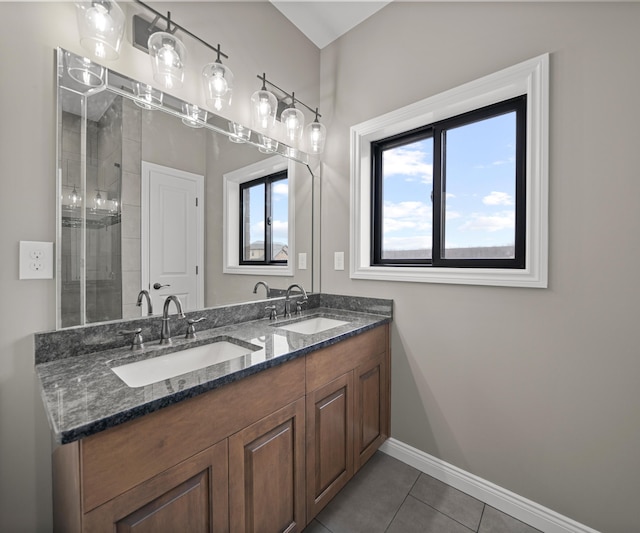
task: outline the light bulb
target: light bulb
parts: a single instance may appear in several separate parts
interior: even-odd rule
[[[275,125],[277,108],[277,98],[270,92],[264,89],[255,92],[251,97],[252,109],[252,121],[254,129],[269,130]]]
[[[184,70],[186,62],[187,52],[186,48],[182,42],[172,34],[165,32],[156,32],[149,37],[148,44],[148,48],[154,76],[154,79],[168,89],[181,87],[184,80]]]
[[[316,120],[310,124],[305,128],[305,140],[307,144],[307,149],[312,153],[318,154],[323,152],[326,138],[326,127]]]
[[[217,111],[221,110],[223,106],[230,105],[233,91],[233,74],[229,68],[218,61],[205,65],[202,72],[203,82],[207,104],[213,106]]]
[[[97,31],[104,32],[107,28],[112,19],[109,16],[107,11],[103,5],[96,3],[91,10],[90,8],[87,15],[90,19],[95,27]]]
[[[282,112],[281,119],[285,127],[286,135],[287,138],[290,143],[296,143],[300,138],[304,124],[304,116],[301,111],[293,107],[289,107]]]

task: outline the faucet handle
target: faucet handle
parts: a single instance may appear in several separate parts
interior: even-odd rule
[[[143,340],[141,333],[143,328],[137,328],[134,330],[127,330],[119,331],[118,334],[124,336],[131,336],[131,350],[140,350],[144,349],[144,345]]]
[[[201,317],[197,319],[189,319],[187,320],[188,326],[185,338],[190,339],[195,339],[196,337],[196,331],[194,326],[195,324],[205,320],[207,319],[205,317]]]
[[[304,299],[300,300],[296,300],[296,315],[300,315],[302,312],[302,306],[308,303],[308,299]]]
[[[278,319],[277,318],[276,304],[268,306],[267,307],[266,305],[265,310],[270,311],[269,315],[269,319],[272,320]]]

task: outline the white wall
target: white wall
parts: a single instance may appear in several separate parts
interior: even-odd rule
[[[640,492],[640,367],[638,325],[640,290],[638,279],[640,219],[640,151],[638,145],[640,66],[640,5],[636,3],[467,3],[394,2],[322,51],[321,104],[329,129],[323,168],[322,291],[394,298],[392,389],[392,436],[402,441],[596,529],[610,533],[640,531],[637,499]],[[348,127],[546,52],[551,52],[550,181],[550,282],[547,290],[401,283],[350,280],[347,272],[333,271],[333,251],[349,251],[349,178]]]
[[[50,440],[48,426],[33,371],[33,332],[55,328],[55,281],[18,281],[18,241],[23,240],[55,241],[55,121],[54,48],[60,46],[80,54],[73,3],[16,3],[1,2],[0,14],[4,27],[0,40],[2,50],[0,96],[2,122],[0,126],[0,206],[0,293],[2,297],[0,316],[0,530],[14,533],[51,530],[51,507]],[[260,87],[256,75],[266,71],[268,78],[289,91],[294,90],[303,101],[315,102],[318,98],[320,52],[274,8],[267,2],[224,3],[181,3],[177,5],[162,3],[162,9],[171,11],[173,19],[212,44],[221,43],[236,78],[237,89],[229,117],[246,122],[249,96]],[[125,43],[120,59],[108,66],[127,75],[153,84],[147,56]],[[199,72],[206,55],[195,42],[185,39],[196,65],[188,71],[196,81],[175,95],[192,101],[202,99]]]

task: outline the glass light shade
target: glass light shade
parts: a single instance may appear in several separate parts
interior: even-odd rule
[[[285,127],[285,134],[288,141],[293,144],[298,142],[302,134],[304,126],[304,116],[301,111],[293,107],[289,107],[282,112],[281,116],[281,120]]]
[[[185,125],[196,128],[202,128],[207,119],[207,111],[201,108],[196,105],[187,103],[183,103],[182,108],[183,112],[186,116],[182,118],[182,121]]]
[[[182,87],[184,79],[184,71],[187,55],[187,51],[185,46],[180,40],[170,33],[164,32],[156,32],[149,37],[148,44],[148,48],[153,71],[154,79],[164,87],[169,89]]]
[[[103,85],[105,68],[93,62],[90,59],[66,52],[65,56],[67,71],[70,77],[82,84],[91,87],[99,87]]]
[[[262,153],[272,153],[276,152],[279,144],[276,140],[268,137],[262,134],[258,134],[259,143],[260,143],[259,151]]]
[[[163,93],[152,86],[144,83],[136,82],[134,85],[134,93],[136,97],[134,101],[135,104],[143,109],[152,110],[162,105],[163,97]]]
[[[240,124],[233,122],[229,122],[229,129],[233,135],[229,137],[229,140],[235,143],[243,143],[251,139],[251,130]]]
[[[233,89],[233,74],[229,68],[218,61],[208,64],[203,68],[202,75],[207,104],[211,106],[219,112],[223,107],[231,104]]]
[[[118,58],[124,32],[125,18],[123,11],[113,0],[94,0],[90,1],[76,2],[76,13],[81,45],[99,59],[114,60]]]
[[[251,106],[252,126],[256,129],[267,131],[271,129],[275,124],[278,105],[277,99],[274,94],[264,89],[254,92],[251,98]]]
[[[101,195],[100,190],[95,190],[97,191],[93,201],[94,205],[94,209],[95,211],[99,210],[103,207],[104,201]]]
[[[310,153],[319,154],[323,152],[326,138],[326,127],[322,124],[316,121],[314,121],[306,126],[304,136],[307,149]]]
[[[62,205],[71,208],[77,208],[81,207],[82,203],[82,197],[78,192],[74,183],[72,190],[69,193],[62,196]]]

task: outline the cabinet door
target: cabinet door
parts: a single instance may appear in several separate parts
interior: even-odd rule
[[[308,394],[306,399],[307,417],[306,421],[307,433],[307,522],[314,518],[318,513],[339,491],[353,475],[353,372],[349,372],[324,386]]]
[[[235,533],[269,533],[302,531],[305,525],[304,469],[305,461],[304,439],[305,435],[305,401],[301,399],[262,419],[229,438],[229,472],[230,476],[229,495],[231,531]]]
[[[128,491],[88,513],[84,517],[83,530],[93,532],[172,533],[178,531],[199,533],[224,532],[229,530],[228,513],[228,480],[227,441],[225,440],[186,460]]]
[[[388,436],[389,432],[389,394],[387,364],[387,358],[385,352],[357,367],[355,371],[355,404],[354,408],[355,428],[355,472],[359,469],[375,452]]]

